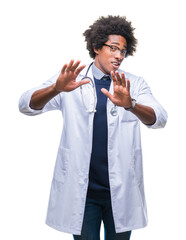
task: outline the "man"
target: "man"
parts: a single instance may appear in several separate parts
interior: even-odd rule
[[[19,105],[20,111],[28,115],[35,115],[56,109],[61,110],[63,115],[63,131],[59,147],[51,189],[46,222],[50,226],[60,231],[72,233],[75,240],[79,239],[96,240],[100,239],[100,226],[103,219],[106,240],[120,239],[125,240],[130,239],[131,230],[144,227],[147,223],[147,216],[143,182],[142,157],[140,135],[140,122],[151,128],[159,128],[165,126],[167,118],[166,112],[153,96],[146,82],[141,78],[119,69],[124,58],[133,54],[136,49],[137,41],[134,36],[134,29],[125,17],[113,16],[99,18],[84,34],[90,55],[94,60],[93,64],[80,66],[80,61],[71,60],[69,64],[64,65],[61,72],[40,86],[24,93],[21,98]]]

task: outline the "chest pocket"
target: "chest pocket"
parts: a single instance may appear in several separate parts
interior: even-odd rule
[[[124,110],[126,109],[121,108],[119,109],[120,115],[119,113],[120,118],[120,122],[133,122],[138,120],[138,119],[134,114],[129,111]]]

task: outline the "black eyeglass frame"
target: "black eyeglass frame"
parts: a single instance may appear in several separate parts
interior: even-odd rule
[[[112,52],[116,52],[116,50],[120,51],[121,55],[125,57],[127,52],[125,49],[121,49],[118,47],[113,45],[103,44],[105,46],[109,47],[111,51]]]

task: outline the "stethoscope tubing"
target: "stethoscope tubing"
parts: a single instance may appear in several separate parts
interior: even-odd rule
[[[86,110],[86,112],[92,113],[90,112],[96,112],[96,101],[97,97],[95,88],[95,84],[91,77],[87,76],[91,66],[92,66],[93,62],[88,66],[87,72],[86,70],[85,76],[81,79],[81,81],[85,79],[89,79],[93,87],[94,97],[94,105],[93,110],[88,110],[85,104],[83,97],[82,88],[83,88],[82,84],[80,87],[82,99],[83,104]]]
[[[96,102],[97,97],[96,93],[95,84],[93,80],[92,81],[91,77],[87,76],[91,66],[92,66],[93,62],[88,66],[88,67],[84,77],[80,80],[82,81],[84,79],[89,79],[91,82],[93,87],[94,95],[94,106],[93,110],[88,110],[86,106],[83,98],[82,87],[83,86],[80,86],[82,99],[83,104],[86,110],[86,112],[92,113],[90,112],[96,112],[96,108],[97,100]],[[114,103],[114,105],[111,109],[110,113],[112,116],[116,116],[117,114],[117,107]]]

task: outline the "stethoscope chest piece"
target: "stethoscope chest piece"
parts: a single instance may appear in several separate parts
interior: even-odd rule
[[[117,107],[115,106],[113,106],[110,111],[110,113],[112,116],[116,116],[117,114]]]

